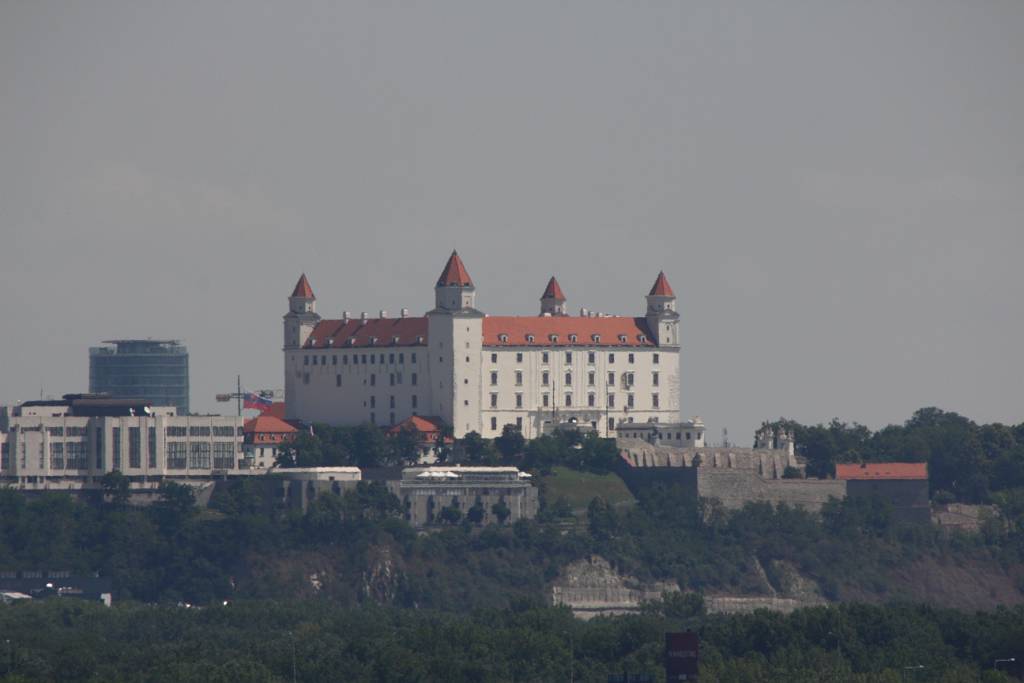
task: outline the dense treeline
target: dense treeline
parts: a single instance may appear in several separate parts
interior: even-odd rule
[[[817,583],[826,597],[842,600],[849,590],[889,599],[887,577],[894,567],[906,566],[924,557],[1017,565],[1024,550],[1021,534],[996,526],[980,536],[949,536],[935,529],[900,527],[885,506],[862,500],[834,501],[820,517],[797,509],[759,504],[731,513],[708,501],[690,501],[671,488],[653,488],[632,507],[617,508],[596,497],[580,521],[559,501],[549,501],[537,519],[506,526],[481,527],[466,519],[419,534],[404,521],[399,501],[379,483],[363,483],[343,496],[321,495],[305,514],[268,508],[254,480],[242,480],[217,492],[207,510],[196,509],[187,488],[168,484],[159,503],[146,507],[130,507],[112,497],[98,505],[79,502],[62,493],[31,497],[9,490],[0,491],[0,569],[66,569],[78,572],[97,571],[113,580],[117,598],[151,602],[184,601],[201,604],[224,599],[311,594],[309,574],[321,574],[321,594],[340,604],[352,605],[372,601],[403,606],[461,609],[507,606],[518,599],[543,599],[549,585],[568,563],[594,554],[604,556],[622,570],[640,578],[675,581],[684,590],[754,594],[766,592],[762,570],[771,574],[776,561],[784,561]]]
[[[928,462],[932,496],[940,501],[958,500],[972,503],[999,502],[1024,508],[1024,423],[1013,426],[998,424],[978,424],[953,412],[945,412],[936,408],[922,408],[902,425],[891,425],[874,432],[862,425],[844,423],[837,419],[826,425],[805,426],[791,420],[781,420],[773,424],[789,426],[795,431],[798,453],[806,458],[810,476],[832,476],[836,463],[847,462],[898,461]]]
[[[677,599],[653,603],[640,615],[579,621],[566,609],[518,603],[509,610],[482,610],[462,614],[374,607],[341,609],[324,602],[241,601],[200,609],[123,604],[110,608],[66,599],[0,607],[0,629],[5,649],[0,655],[0,682],[124,682],[350,681],[354,682],[423,681],[605,681],[610,673],[651,672],[660,680],[664,633],[689,627],[701,635],[702,682],[826,681],[895,683],[910,680],[956,683],[1011,681],[1006,674],[996,670],[996,660],[1020,657],[1024,636],[1024,608],[974,614],[916,606],[811,608],[784,615],[762,612],[747,616],[705,616],[693,600]]]

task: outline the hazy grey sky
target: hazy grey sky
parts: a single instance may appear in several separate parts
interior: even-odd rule
[[[456,246],[478,287],[478,307],[493,314],[535,313],[548,276],[556,273],[574,312],[580,307],[637,315],[659,269],[665,270],[678,296],[684,336],[682,412],[703,415],[715,440],[724,425],[742,443],[762,419],[784,416],[811,422],[838,416],[877,427],[931,404],[984,421],[1024,421],[1024,2],[1000,2],[603,2],[62,2],[0,1],[0,403],[87,389],[87,347],[103,339],[126,336],[182,338],[190,348],[193,409],[218,410],[213,394],[231,389],[237,372],[249,388],[282,387],[281,317],[298,274],[308,273],[322,313],[430,308],[433,282]]]

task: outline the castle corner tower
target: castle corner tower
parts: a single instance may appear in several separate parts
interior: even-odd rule
[[[482,322],[484,314],[475,309],[475,287],[459,255],[453,251],[435,286],[435,308],[427,313],[429,357],[434,412],[452,426],[455,437],[461,437],[472,431],[480,432],[482,353]]]
[[[566,316],[566,298],[559,284],[553,275],[549,281],[545,290],[541,298],[541,315],[556,316]]]

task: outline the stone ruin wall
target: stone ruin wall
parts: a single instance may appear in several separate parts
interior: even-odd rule
[[[749,502],[768,502],[776,505],[783,503],[817,513],[830,498],[842,499],[846,498],[846,482],[841,480],[809,479],[765,479],[753,471],[709,468],[701,466],[697,468],[697,488],[700,497],[718,499],[727,509],[739,509]]]

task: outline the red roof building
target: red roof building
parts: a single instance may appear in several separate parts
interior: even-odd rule
[[[882,463],[844,464],[836,464],[836,478],[844,480],[928,480],[927,463],[891,462]]]
[[[500,435],[507,424],[519,429],[525,438],[533,438],[560,424],[586,425],[602,436],[614,436],[619,423],[679,422],[679,320],[675,299],[664,273],[659,274],[637,315],[615,316],[580,309],[580,315],[567,315],[565,291],[552,275],[543,290],[540,315],[489,315],[476,308],[477,290],[460,255],[453,250],[435,284],[434,307],[421,316],[409,316],[405,308],[399,317],[358,315],[322,320],[312,298],[291,297],[289,313],[284,317],[285,389],[287,419],[341,426],[369,423],[389,427],[413,427],[427,439],[436,431],[419,413],[428,412],[452,427],[456,438],[474,430],[489,439]],[[313,295],[304,275],[295,290]]]

